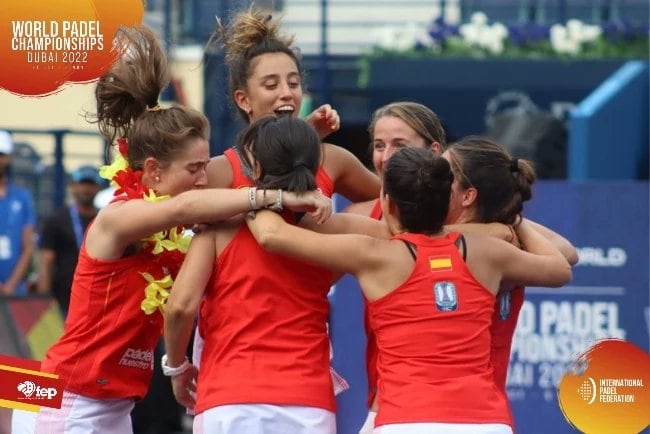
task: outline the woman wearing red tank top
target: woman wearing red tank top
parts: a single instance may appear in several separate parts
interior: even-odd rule
[[[328,342],[325,328],[328,310],[327,289],[309,283],[315,279],[332,279],[331,275],[318,277],[324,270],[294,259],[266,252],[256,243],[241,216],[195,236],[170,296],[165,317],[165,339],[168,365],[172,367],[172,383],[175,396],[180,403],[195,410],[194,433],[223,434],[249,432],[328,434],[335,432],[334,397],[328,365]],[[254,155],[255,178],[259,188],[282,188],[300,193],[316,188],[315,176],[320,160],[319,138],[314,129],[302,120],[290,117],[268,117],[253,123],[241,137],[238,148],[245,157]],[[195,388],[196,369],[184,357],[195,313],[201,304],[199,326],[204,342],[197,384],[196,403],[191,393]],[[293,215],[284,214],[288,221],[295,222]]]
[[[279,21],[273,19],[268,11],[253,8],[235,15],[227,27],[218,26],[216,39],[222,44],[229,73],[229,95],[232,103],[245,123],[250,124],[263,117],[271,115],[297,117],[303,100],[303,70],[299,51],[293,44],[293,38],[282,34]],[[375,198],[379,195],[380,183],[378,177],[369,170],[350,152],[344,148],[328,143],[321,143],[321,158],[317,175],[318,186],[326,196],[338,193],[355,202]],[[243,185],[250,185],[251,170],[233,150],[228,150],[222,155],[212,158],[206,169],[209,187],[225,187],[238,188]],[[307,118],[322,138],[339,129],[339,115],[328,105],[322,105]],[[333,282],[329,280],[316,281],[315,276],[313,284],[321,288],[329,288]],[[347,386],[344,381],[337,381],[338,377],[333,373],[338,392]]]
[[[268,11],[252,9],[235,15],[228,27],[218,29],[218,38],[224,47],[229,73],[230,98],[245,123],[249,124],[260,118],[271,115],[282,116],[298,116],[303,97],[303,72],[298,50],[293,46],[293,38],[281,34],[279,22],[272,20]],[[372,199],[378,197],[380,186],[379,179],[362,164],[352,153],[341,147],[322,142],[321,165],[335,192],[355,202]],[[213,187],[230,187],[233,183],[233,168],[224,155],[211,159],[207,169],[209,185]],[[327,104],[312,113],[307,119],[323,137],[340,128],[338,114]]]
[[[404,147],[415,147],[431,149],[434,153],[441,153],[446,147],[446,138],[444,130],[437,116],[429,109],[421,104],[410,102],[395,102],[377,109],[373,115],[370,126],[372,160],[377,172],[381,177],[385,165],[395,151]],[[458,230],[494,236],[517,243],[508,229],[500,225],[485,225],[479,224],[496,222],[506,224],[513,219],[495,211],[507,208],[515,192],[503,192],[499,201],[489,206],[490,212],[479,215],[474,212],[478,203],[493,199],[494,195],[487,191],[495,185],[503,185],[497,182],[487,183],[493,174],[497,179],[503,173],[510,177],[510,157],[506,155],[503,165],[484,165],[478,173],[483,179],[474,183],[476,194],[472,195],[472,201],[465,201],[463,206],[465,210],[462,214],[451,212],[454,217],[448,220]],[[495,380],[505,393],[505,381],[509,357],[509,351],[520,307],[523,302],[523,288],[519,287],[511,291],[504,290],[498,295],[492,329],[493,357],[492,362],[495,366]],[[376,410],[376,360],[377,354],[373,331],[370,328],[366,314],[366,330],[367,336],[366,361],[369,390],[368,404],[370,408],[368,417],[359,434],[371,433]],[[572,266],[577,259],[576,251],[570,243],[558,234],[534,222],[535,229],[552,242],[565,256]],[[368,216],[381,221],[382,214],[379,200],[350,205],[345,211]],[[464,147],[467,154],[471,155],[472,150],[481,151],[479,142],[470,148]],[[471,168],[463,171],[472,179],[475,174]],[[497,154],[491,154],[483,157],[482,162],[489,160]],[[472,186],[461,183],[460,188],[465,191]],[[478,167],[475,162],[472,167]]]
[[[389,160],[384,172],[382,206],[384,217],[393,237],[389,240],[360,235],[323,235],[288,225],[275,213],[263,212],[247,222],[255,238],[266,248],[274,252],[294,256],[342,272],[351,273],[358,279],[369,305],[371,324],[376,333],[379,352],[378,363],[379,409],[376,421],[375,433],[511,433],[509,413],[505,396],[495,385],[490,360],[490,329],[496,296],[503,281],[522,285],[561,286],[571,279],[570,266],[559,251],[524,221],[517,225],[517,235],[529,251],[523,251],[502,240],[478,235],[445,234],[442,227],[447,215],[454,176],[448,161],[423,149],[407,148],[399,151]]]
[[[110,70],[100,78],[96,89],[97,119],[101,133],[111,144],[118,137],[119,153],[114,163],[101,171],[119,188],[112,203],[103,209],[89,226],[85,235],[72,287],[70,308],[63,335],[48,351],[42,363],[42,371],[58,374],[64,388],[62,409],[43,408],[38,414],[14,413],[14,432],[34,432],[122,434],[132,432],[129,414],[136,400],[145,396],[152,373],[154,347],[160,338],[162,330],[162,312],[166,296],[188,244],[181,225],[222,220],[252,209],[279,203],[301,209],[321,204],[326,214],[331,206],[319,193],[311,192],[301,196],[270,191],[203,189],[207,183],[205,168],[209,158],[208,145],[209,126],[206,118],[199,111],[179,106],[161,108],[157,99],[170,78],[165,56],[150,29],[121,29],[117,35],[118,47],[124,50],[122,55]]]

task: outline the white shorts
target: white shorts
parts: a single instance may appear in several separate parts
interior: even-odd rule
[[[132,399],[95,399],[65,391],[63,391],[62,405],[60,409],[44,407],[36,414],[34,433],[39,434],[128,434],[133,432],[130,413],[136,402]],[[26,431],[22,431],[15,434],[21,434]]]
[[[301,406],[288,406],[261,404],[239,404],[235,405],[224,405],[211,408],[194,417],[193,434],[329,434],[336,434],[336,422],[334,413],[321,408]]]
[[[36,417],[38,413],[29,411],[19,410],[15,409],[12,413],[11,426],[11,434],[32,434],[34,433]]]
[[[513,434],[512,428],[508,425],[504,424],[468,424],[446,423],[405,423],[403,424],[390,424],[379,426],[374,429],[373,434]]]

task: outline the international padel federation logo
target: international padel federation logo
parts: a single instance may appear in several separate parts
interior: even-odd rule
[[[559,385],[558,396],[561,409],[568,422],[582,432],[589,434],[631,433],[635,434],[645,429],[650,423],[650,355],[640,348],[631,343],[616,339],[606,339],[600,341],[579,357],[562,379]]]

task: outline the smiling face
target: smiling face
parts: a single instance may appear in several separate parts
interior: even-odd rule
[[[234,95],[238,107],[248,113],[250,123],[269,115],[288,115],[297,116],[302,102],[302,86],[300,73],[296,62],[286,53],[277,52],[273,53],[266,53],[258,56],[253,60],[251,76],[247,79],[247,88],[235,90]]]
[[[167,194],[173,196],[192,189],[205,187],[207,184],[207,176],[205,170],[206,166],[209,161],[209,146],[208,141],[202,138],[190,138],[185,144],[185,148],[183,152],[179,153],[169,164],[163,167],[158,167],[152,177],[155,181],[153,186],[159,194],[163,195]]]
[[[386,163],[397,150],[406,147],[413,147],[424,148],[428,146],[425,140],[412,128],[404,121],[397,117],[388,115],[377,119],[373,132],[373,140],[372,147],[373,151],[372,160],[378,174],[382,176]]]

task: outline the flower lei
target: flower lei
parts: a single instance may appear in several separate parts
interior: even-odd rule
[[[164,314],[164,307],[173,283],[173,277],[177,274],[189,245],[191,237],[185,233],[182,225],[167,230],[161,231],[143,239],[143,249],[151,255],[153,261],[160,265],[164,275],[163,279],[155,279],[151,274],[144,272],[139,273],[147,283],[144,289],[145,297],[141,304],[141,308],[148,316],[158,310]],[[153,203],[168,199],[170,195],[158,196],[153,189],[146,189],[141,180],[143,174],[141,170],[133,170],[126,159],[128,144],[126,138],[121,138],[117,140],[119,152],[111,165],[100,167],[100,176],[111,181],[111,186],[116,188],[114,196],[126,196],[127,200],[134,199],[141,199]]]

